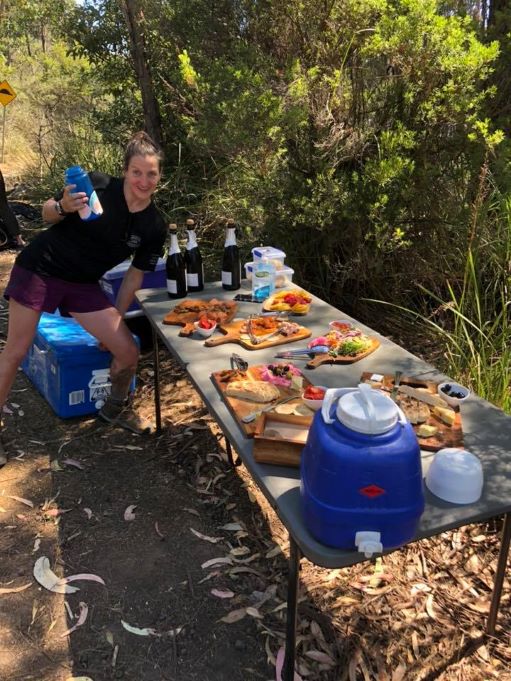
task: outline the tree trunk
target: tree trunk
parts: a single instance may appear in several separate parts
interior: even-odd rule
[[[159,106],[155,95],[153,82],[149,64],[146,55],[146,48],[143,31],[144,16],[143,11],[138,4],[137,0],[118,0],[123,13],[128,31],[132,58],[142,97],[144,119],[146,131],[156,143],[162,145],[162,127]]]

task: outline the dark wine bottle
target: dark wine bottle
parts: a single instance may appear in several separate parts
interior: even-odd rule
[[[187,288],[189,292],[195,292],[204,290],[204,274],[202,258],[200,251],[197,244],[194,221],[193,219],[187,219],[186,224],[186,228],[188,235],[188,239],[184,256],[186,268],[186,272]]]
[[[241,266],[238,246],[236,243],[236,235],[235,224],[233,220],[228,220],[226,228],[226,237],[224,247],[221,278],[222,278],[222,285],[225,290],[238,290],[241,285]]]
[[[169,297],[175,299],[187,296],[186,275],[186,268],[184,258],[180,250],[177,237],[177,224],[169,224],[170,244],[166,264],[167,291]]]

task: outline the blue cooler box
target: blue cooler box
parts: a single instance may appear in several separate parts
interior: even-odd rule
[[[99,282],[102,289],[109,299],[114,305],[125,273],[131,264],[131,260],[126,260],[121,263],[104,274]],[[166,288],[166,263],[163,258],[159,258],[154,272],[145,272],[142,287],[140,288]],[[128,309],[127,314],[134,312],[141,312],[141,308],[135,300]]]
[[[111,390],[109,369],[112,358],[111,353],[99,350],[98,341],[78,324],[74,319],[43,313],[40,320],[34,341],[20,367],[47,401],[60,418],[69,418],[94,413],[100,409]],[[135,387],[135,379],[130,389]],[[139,338],[133,336],[137,343]]]

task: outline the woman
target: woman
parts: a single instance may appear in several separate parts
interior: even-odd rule
[[[129,387],[137,367],[138,349],[123,319],[137,289],[141,287],[145,271],[153,271],[162,252],[166,234],[165,222],[153,202],[152,197],[161,176],[162,153],[147,134],[140,132],[133,137],[126,147],[123,178],[117,178],[94,172],[90,177],[103,208],[103,214],[96,220],[83,222],[77,212],[88,201],[84,192],[74,192],[75,185],[67,185],[62,193],[44,203],[42,210],[43,219],[51,226],[38,235],[17,257],[4,295],[9,301],[9,319],[7,340],[0,358],[0,411],[5,403],[20,364],[32,343],[42,312],[53,312],[58,308],[62,314],[72,316],[113,355],[110,371],[111,394],[98,414],[105,420],[139,434],[150,431],[149,424],[141,420],[128,406]],[[134,258],[124,277],[114,308],[97,282],[105,272],[130,256]],[[7,456],[0,439],[0,465],[6,464]]]

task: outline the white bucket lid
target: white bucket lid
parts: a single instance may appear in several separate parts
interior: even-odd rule
[[[361,383],[356,389],[341,396],[338,402],[336,413],[338,420],[348,428],[360,433],[375,435],[384,433],[391,429],[397,422],[399,418],[399,410],[396,404],[387,396],[376,390],[372,389],[366,384]]]

